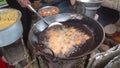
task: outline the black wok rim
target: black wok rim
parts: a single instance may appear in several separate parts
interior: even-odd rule
[[[99,43],[97,47],[90,51],[86,53],[85,53],[82,55],[74,57],[66,58],[55,57],[53,58],[57,58],[61,60],[72,60],[83,57],[90,54],[91,53],[100,47],[104,41],[105,37],[105,33],[103,29],[103,27],[97,20],[96,22],[100,27],[103,31],[102,34],[103,32],[103,36],[100,43]],[[49,55],[45,54],[43,55],[50,57]],[[29,36],[29,41],[30,39],[30,34]],[[30,44],[33,46],[34,46],[32,43]],[[37,21],[36,25],[38,23]],[[34,27],[33,25],[32,29]],[[72,13],[67,13],[70,14]],[[48,18],[47,16],[46,18]],[[64,13],[63,12],[63,14],[64,14]],[[66,14],[66,13],[65,12],[65,14]],[[86,17],[86,16],[85,15],[85,17]],[[94,19],[94,21],[95,21],[95,20]]]

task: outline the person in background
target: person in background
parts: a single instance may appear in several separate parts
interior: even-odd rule
[[[6,0],[9,6],[9,7],[17,9],[21,11],[22,15],[21,19],[23,27],[23,39],[26,46],[27,44],[29,31],[31,27],[32,19],[32,12],[28,9],[28,5],[32,5],[30,4],[34,1],[32,0]]]

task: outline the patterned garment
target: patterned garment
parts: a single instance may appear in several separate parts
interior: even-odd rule
[[[0,0],[0,6],[6,4],[7,4],[6,0]]]

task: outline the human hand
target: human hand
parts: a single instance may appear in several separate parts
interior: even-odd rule
[[[97,15],[96,13],[94,19],[95,20],[97,21],[99,17],[98,13]]]
[[[17,0],[21,7],[25,8],[29,7],[27,6],[32,4],[31,3],[29,0]]]

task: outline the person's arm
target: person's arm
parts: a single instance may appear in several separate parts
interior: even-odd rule
[[[29,0],[17,0],[17,1],[20,5],[21,7],[25,8],[29,7],[27,6],[32,4],[31,3]]]

